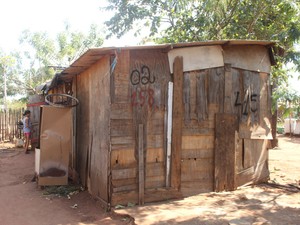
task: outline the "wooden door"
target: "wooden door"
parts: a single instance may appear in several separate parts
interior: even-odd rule
[[[133,124],[135,136],[135,154],[138,164],[138,177],[139,203],[142,204],[146,201],[160,200],[161,196],[155,193],[155,189],[166,187],[166,155],[167,143],[166,139],[167,133],[166,123],[167,105],[167,98],[168,84],[170,80],[170,75],[167,54],[157,50],[135,50],[130,53],[130,86],[131,104],[133,116]]]

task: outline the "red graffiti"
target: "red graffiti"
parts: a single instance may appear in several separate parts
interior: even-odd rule
[[[131,99],[131,104],[133,107],[137,107],[138,106],[142,107],[146,104],[148,104],[149,107],[152,107],[154,103],[154,90],[150,88],[146,89],[142,89],[132,92]]]

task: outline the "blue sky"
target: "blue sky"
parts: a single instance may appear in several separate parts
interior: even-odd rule
[[[103,22],[109,18],[111,14],[107,12],[100,11],[100,7],[105,6],[106,2],[105,0],[30,0],[8,0],[6,1],[1,1],[0,6],[0,25],[1,29],[0,42],[0,48],[6,52],[9,52],[18,49],[19,38],[23,30],[28,29],[33,32],[46,31],[51,36],[55,37],[57,33],[63,30],[65,22],[70,23],[72,30],[84,31],[88,31],[91,24],[96,24],[101,27],[102,24],[104,28]],[[128,45],[133,45],[138,43],[140,39],[127,35],[120,40],[113,38],[105,42],[105,46],[112,46],[114,45],[119,46],[125,43]]]

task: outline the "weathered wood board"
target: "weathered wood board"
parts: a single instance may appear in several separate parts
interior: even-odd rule
[[[224,191],[222,190],[231,191],[236,188],[235,181],[235,158],[236,134],[238,127],[238,121],[236,116],[232,114],[222,114],[218,113],[220,114],[216,114],[216,128],[215,151],[215,180],[214,187],[215,191]]]
[[[183,57],[176,57],[174,60],[174,84],[173,107],[173,115],[172,138],[172,147],[171,162],[172,160],[171,169],[171,187],[177,189],[181,188],[180,187],[181,165],[180,164],[182,144],[182,140],[183,108]]]

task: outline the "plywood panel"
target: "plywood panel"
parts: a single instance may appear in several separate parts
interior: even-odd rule
[[[111,137],[129,136],[133,136],[134,134],[133,127],[133,123],[132,119],[111,119],[110,123],[111,129],[111,134],[110,132]]]
[[[41,111],[41,117],[40,152],[40,159],[37,159],[40,161],[39,174],[39,185],[66,185],[68,181],[69,154],[72,148],[72,110],[69,108],[60,108],[48,106],[42,106]],[[53,180],[53,183],[51,183],[51,177]],[[49,181],[46,180],[49,178]],[[54,179],[55,178],[59,180]]]
[[[183,149],[182,152],[182,159],[195,159],[193,160],[200,159],[212,159],[214,156],[214,149],[212,148],[210,149]]]
[[[253,155],[255,154],[256,150],[253,145],[254,143],[249,139],[244,139],[243,157],[242,161],[243,163],[243,168],[246,169],[254,165],[254,160]]]
[[[203,124],[204,124],[208,127],[209,127],[209,124],[207,123],[199,123],[199,125],[195,125],[191,126],[191,125],[183,127],[182,134],[185,136],[213,136],[214,134],[214,130],[213,128],[205,128],[205,126],[200,126]],[[212,124],[213,122],[209,123]]]
[[[268,162],[268,150],[267,148],[269,140],[263,140],[257,139],[253,140],[247,139],[240,139],[239,142],[237,152],[238,156],[236,160],[237,164],[237,172],[236,181],[237,181],[236,185],[239,186],[246,184],[254,184],[259,182],[263,182],[267,181],[269,177]]]
[[[156,176],[150,177],[146,177],[145,187],[146,189],[155,188],[160,188],[165,187],[165,176],[163,175],[161,176]]]
[[[115,193],[127,191],[137,191],[138,189],[138,185],[136,182],[135,184],[131,184],[118,187],[113,187],[113,193]]]
[[[165,176],[165,172],[164,163],[160,162],[156,162],[158,163],[147,163],[146,166],[146,177],[150,177]]]
[[[147,147],[150,148],[163,148],[164,146],[164,141],[163,137],[165,136],[161,135],[148,135],[147,138]]]
[[[164,149],[162,148],[148,148],[147,150],[146,157],[146,161],[147,163],[164,162],[165,157],[164,156]]]
[[[254,168],[253,183],[263,182],[267,180],[269,176],[268,163],[268,141],[270,140],[247,140],[248,146],[251,146],[251,152],[248,154],[251,154],[251,158],[248,160],[252,160],[252,161]]]
[[[182,160],[181,165],[181,181],[197,181],[205,179],[211,179],[211,183],[213,181],[214,165],[214,161],[211,157],[211,159],[188,159]]]
[[[182,56],[183,58],[183,71],[190,71],[203,69],[210,68],[220,67],[224,65],[223,58],[222,47],[220,46],[203,46],[199,47],[195,47],[179,48],[171,50],[168,54],[169,58],[170,71],[173,73],[173,69],[172,66],[177,56]]]
[[[107,202],[108,200],[108,181],[110,156],[109,153],[110,139],[108,129],[109,131],[110,107],[110,56],[105,56],[90,68],[87,72],[91,74],[90,77],[89,83],[90,104],[88,110],[90,114],[90,133],[91,139],[89,144],[90,148],[90,157],[89,180],[90,180],[89,187],[90,192],[95,196],[97,196]]]
[[[236,174],[236,186],[238,187],[244,185],[250,184],[253,183],[254,171],[254,166],[253,166],[251,167],[250,167],[241,171]]]
[[[260,71],[268,73],[270,73],[271,68],[271,64],[269,55],[269,51],[265,46],[255,45],[251,46],[251,47],[247,48],[244,46],[223,46],[224,52],[224,63],[226,63],[231,64],[233,68],[234,67],[243,69],[251,71]]]
[[[137,166],[137,162],[134,154],[134,150],[132,147],[131,149],[127,149],[113,150],[111,153],[111,168],[114,169],[119,169],[124,168],[133,167]]]
[[[148,123],[147,129],[148,131],[148,135],[163,135],[164,133],[164,118],[162,114],[161,117],[156,119],[152,118],[149,118]]]
[[[214,136],[182,136],[182,149],[210,149],[214,148]]]
[[[113,119],[132,119],[133,117],[131,104],[123,103],[116,103],[111,105],[111,113],[110,118]]]
[[[120,137],[112,137],[111,140],[112,145],[118,145],[127,144],[133,146],[134,138],[135,137],[129,136],[124,136]]]
[[[112,180],[129,179],[136,178],[137,176],[137,168],[128,168],[124,169],[120,169],[112,170]]]
[[[138,183],[137,178],[136,176],[135,178],[131,178],[123,179],[113,180],[112,178],[112,187],[119,187],[131,185],[136,184]]]

